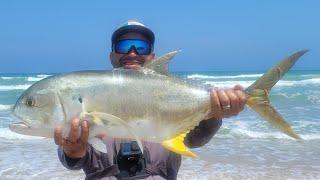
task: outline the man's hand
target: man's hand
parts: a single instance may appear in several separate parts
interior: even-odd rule
[[[213,118],[218,119],[226,118],[239,114],[244,108],[247,98],[247,96],[243,90],[242,86],[238,85],[231,89],[224,89],[226,90],[220,89],[215,89],[211,90],[210,97],[211,95],[211,105],[212,109],[210,114],[207,119]]]
[[[83,121],[81,125],[81,132],[79,137],[79,127],[80,129],[79,119],[75,118],[76,119],[72,119],[69,135],[66,139],[62,137],[62,128],[60,127],[55,128],[54,135],[54,139],[56,144],[62,147],[65,154],[70,158],[80,158],[85,157],[88,144],[88,142],[89,130],[87,121]]]

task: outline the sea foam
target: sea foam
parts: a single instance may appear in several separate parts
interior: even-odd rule
[[[6,105],[0,104],[0,111],[7,110],[11,109],[12,107],[12,105]]]
[[[29,77],[28,76],[27,81],[34,82],[39,81],[45,78],[39,77],[41,78],[37,77]]]
[[[309,79],[296,81],[280,80],[275,86],[282,87],[301,86],[314,85],[320,85],[320,78],[313,78]],[[241,80],[243,81],[205,81],[205,84],[207,84],[219,87],[232,87],[237,84],[247,87],[254,83],[254,81],[245,81]]]
[[[42,74],[38,74],[40,75],[36,75],[36,77],[29,77],[28,76],[27,81],[36,82],[34,81],[39,81],[52,75]]]
[[[25,84],[23,85],[0,85],[0,91],[17,90],[24,90],[30,87],[32,85],[30,84]]]
[[[45,78],[50,76],[52,75],[44,74],[40,74],[36,76],[39,78]]]
[[[245,138],[264,139],[288,139],[295,140],[283,133],[279,132],[271,132],[253,131],[245,129],[239,129],[233,128],[230,133],[224,134],[217,134],[217,137],[226,138],[236,138],[241,137]],[[311,133],[309,134],[299,134],[300,137],[305,140],[318,140],[320,139],[320,135],[318,134]]]
[[[7,80],[18,79],[22,79],[26,77],[20,76],[3,76],[5,77],[0,77],[0,79]]]
[[[23,139],[43,139],[44,137],[29,136],[25,135],[18,134],[14,132],[13,132],[8,128],[0,128],[0,138],[9,139],[7,140]]]
[[[13,77],[0,77],[1,79],[5,80],[9,80],[15,78]]]
[[[187,78],[192,79],[228,79],[245,78],[251,78],[260,77],[264,74],[245,74],[230,76],[216,76],[204,75],[198,74],[194,74],[192,75],[188,75]]]

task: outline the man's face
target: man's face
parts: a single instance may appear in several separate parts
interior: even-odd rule
[[[114,51],[110,53],[110,59],[112,64],[114,68],[122,67],[126,69],[138,69],[142,67],[145,64],[153,60],[155,56],[156,55],[152,52],[148,55],[141,55],[137,54],[137,53],[133,47],[132,50],[127,54],[121,54],[114,52]],[[119,37],[117,40],[130,39],[138,39],[147,41],[147,39],[142,35],[138,33],[128,33]]]

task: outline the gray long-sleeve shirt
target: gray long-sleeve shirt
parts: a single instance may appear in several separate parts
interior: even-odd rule
[[[76,170],[83,169],[86,175],[86,179],[118,179],[114,176],[108,176],[112,170],[115,173],[117,173],[118,169],[114,169],[113,162],[112,158],[107,154],[101,153],[95,150],[89,145],[86,155],[82,158],[76,159],[72,159],[66,156],[61,147],[58,148],[58,155],[61,162],[65,167],[72,170]],[[156,172],[152,172],[152,167],[149,177],[142,179],[176,179],[181,162],[181,156],[165,149],[161,145],[156,143],[144,142],[144,148],[148,150],[150,159],[150,166],[157,167],[158,171]],[[188,133],[186,137],[184,142],[188,147],[193,148],[199,147],[205,144],[210,141],[210,140],[218,130],[222,124],[222,120],[205,120],[200,122],[199,126],[198,126]],[[104,142],[108,145],[111,145],[118,141],[113,139]],[[114,148],[107,147],[108,151]]]

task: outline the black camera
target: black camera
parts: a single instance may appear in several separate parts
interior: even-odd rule
[[[137,176],[145,174],[146,160],[141,151],[136,141],[131,141],[133,142],[125,143],[121,143],[120,146],[120,150],[117,156],[117,162],[120,173],[117,177],[119,178],[124,177],[128,177]]]

